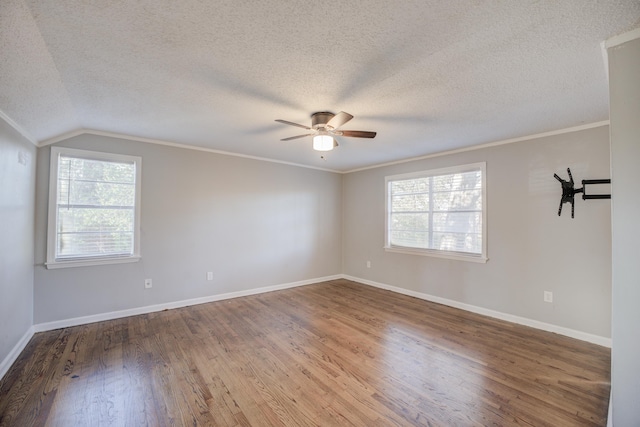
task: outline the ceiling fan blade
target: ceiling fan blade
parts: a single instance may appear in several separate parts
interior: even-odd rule
[[[274,121],[285,124],[302,128],[309,130],[311,130],[311,128],[307,126],[291,122],[285,120],[277,119]]]
[[[336,132],[336,135],[340,135],[346,137],[368,138],[373,138],[375,137],[377,133],[376,132],[366,131],[345,130],[343,131]]]
[[[299,135],[282,139],[280,140],[283,141],[287,141],[300,138],[310,136],[314,134],[305,134],[303,135]]]
[[[352,119],[353,117],[352,115],[345,112],[341,111],[329,120],[326,124],[326,128],[332,129],[336,129],[343,125]]]

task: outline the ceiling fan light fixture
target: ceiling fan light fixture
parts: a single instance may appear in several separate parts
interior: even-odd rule
[[[334,136],[361,138],[375,138],[376,132],[368,131],[346,130],[338,129],[354,117],[350,114],[342,111],[337,114],[326,112],[316,112],[311,115],[312,127],[280,119],[274,121],[284,124],[305,129],[310,133],[303,134],[281,139],[281,141],[287,141],[312,136],[312,146],[314,150],[322,152],[330,151],[339,146]]]
[[[313,149],[317,151],[329,151],[333,149],[335,145],[335,142],[333,137],[329,135],[325,134],[318,134],[313,137]]]

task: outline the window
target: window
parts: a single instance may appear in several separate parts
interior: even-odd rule
[[[140,178],[141,174],[141,157],[136,157],[56,147],[52,147],[51,155],[47,256],[47,268],[54,268],[139,261]]]
[[[485,162],[448,168],[386,177],[387,212],[386,217],[386,250],[482,262],[486,262],[486,192],[485,183],[486,167]]]

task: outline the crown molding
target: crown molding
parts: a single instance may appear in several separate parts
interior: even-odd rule
[[[640,38],[640,27],[627,32],[611,37],[604,42],[604,47],[607,49],[611,48],[636,39]]]
[[[88,129],[78,129],[43,141],[35,145],[43,147],[85,134],[123,139],[152,144],[193,150],[274,163],[341,174],[345,174],[410,162],[422,160],[503,145],[581,131],[609,125],[609,120],[597,122],[541,133],[487,143],[415,157],[344,171],[342,171],[267,158],[236,153],[158,139],[139,137],[111,132]]]
[[[435,153],[427,155],[409,158],[370,166],[351,170],[344,172],[345,174],[394,165],[444,156],[482,149],[492,147],[542,138],[580,131],[609,125],[609,120],[605,120],[588,124],[567,128],[541,133],[503,140],[496,141],[462,148]]]
[[[20,126],[1,110],[0,111],[0,118],[6,122],[10,126],[22,136],[34,145],[38,146],[37,140],[32,136],[24,129]]]
[[[139,142],[186,149],[224,155],[249,159],[274,163],[334,173],[343,173],[341,171],[284,161],[268,158],[230,152],[192,145],[157,139],[141,137],[105,131],[86,129],[79,129],[45,140],[36,146],[43,147],[53,144],[75,137],[82,135],[91,135],[123,139]]]

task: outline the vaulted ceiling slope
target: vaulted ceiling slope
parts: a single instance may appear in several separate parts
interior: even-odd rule
[[[395,160],[608,120],[608,86],[601,41],[640,26],[640,1],[636,0],[406,1],[368,0],[341,1],[159,0],[117,1],[90,0],[1,0],[0,5],[0,112],[40,144],[83,130],[106,132],[164,141],[342,171]],[[344,110],[356,117],[343,128],[378,131],[376,139],[340,138],[340,147],[324,156],[312,150],[310,137],[284,142],[279,140],[296,134],[296,129],[273,121],[283,119],[309,125],[311,112]]]

